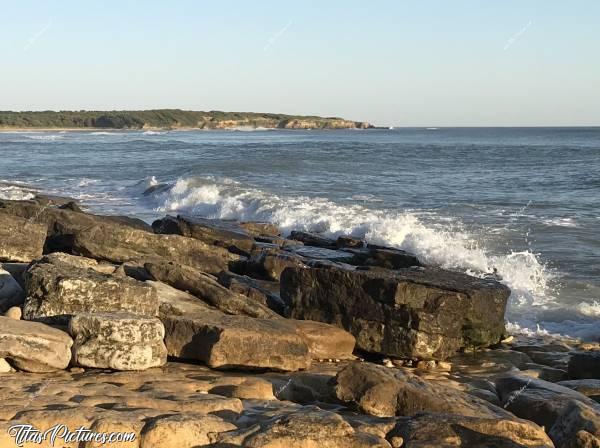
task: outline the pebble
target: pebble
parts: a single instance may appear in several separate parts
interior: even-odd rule
[[[7,373],[11,371],[11,367],[8,363],[4,358],[0,358],[0,373]]]
[[[12,318],[10,319],[20,320],[22,316],[22,311],[20,307],[11,307],[5,312],[4,316],[7,317]]]

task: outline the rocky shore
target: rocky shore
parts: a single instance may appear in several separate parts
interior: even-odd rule
[[[73,430],[82,427],[103,433],[132,432],[136,439],[109,445],[119,447],[162,448],[223,447],[409,447],[600,447],[600,344],[561,339],[516,337],[506,334],[504,317],[510,290],[493,278],[478,278],[424,264],[414,255],[397,249],[371,245],[347,235],[334,239],[299,231],[283,236],[274,224],[210,220],[184,216],[167,216],[150,224],[128,217],[87,214],[72,200],[39,196],[29,201],[0,200],[0,437],[0,448],[17,446],[10,428],[20,423],[45,430],[61,423]],[[99,447],[100,442],[63,442],[64,447]],[[27,446],[53,446],[47,441]]]

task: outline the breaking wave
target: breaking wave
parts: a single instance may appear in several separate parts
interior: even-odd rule
[[[539,260],[538,255],[528,251],[517,251],[499,254],[490,252],[479,241],[477,237],[466,232],[460,224],[441,219],[430,219],[431,213],[421,214],[417,211],[396,211],[372,209],[363,204],[338,204],[327,199],[302,196],[283,196],[248,187],[229,179],[203,178],[193,177],[178,180],[170,184],[160,184],[154,177],[145,182],[145,187],[150,187],[147,197],[155,211],[163,213],[183,213],[212,218],[267,221],[278,224],[283,231],[302,230],[320,232],[333,237],[348,234],[365,239],[370,242],[396,247],[415,253],[423,262],[478,275],[496,273],[513,292],[508,316],[509,320],[518,319],[537,307],[544,307],[554,301],[551,281],[555,274]]]

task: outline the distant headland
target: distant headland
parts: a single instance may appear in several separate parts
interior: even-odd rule
[[[365,129],[375,127],[367,122],[359,122],[336,117],[305,116],[265,113],[209,111],[188,111],[176,109],[157,109],[157,110],[123,111],[28,111],[19,112],[0,111],[0,130],[17,129],[161,129],[228,129],[244,127],[253,128],[303,129]]]

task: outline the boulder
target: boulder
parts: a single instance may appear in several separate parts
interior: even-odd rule
[[[24,307],[24,317],[31,320],[44,318],[49,321],[57,322],[67,322],[70,315],[88,312],[128,311],[139,315],[156,316],[158,312],[158,302],[156,294],[152,287],[144,283],[129,278],[100,273],[92,269],[86,269],[63,263],[36,263],[26,272],[26,289],[27,295]]]
[[[600,447],[600,412],[578,401],[570,401],[549,431],[549,435],[557,447],[570,448],[575,448]]]
[[[219,275],[217,279],[220,284],[232,291],[246,296],[266,306],[282,316],[285,312],[285,304],[279,296],[279,283],[254,279],[250,277],[236,274],[228,271],[222,271]]]
[[[69,333],[75,338],[72,351],[74,364],[84,367],[99,368],[107,368],[117,370],[143,370],[164,365],[167,360],[166,349],[163,342],[164,334],[164,327],[160,320],[156,318],[139,316],[130,313],[119,312],[115,313],[86,313],[75,315],[69,323]]]
[[[0,314],[4,314],[9,309],[15,306],[20,306],[23,304],[25,297],[25,293],[19,284],[8,271],[0,268]]]
[[[42,225],[47,229],[47,239],[44,247],[46,252],[52,252],[56,251],[71,252],[74,236],[78,232],[84,232],[93,226],[101,224],[118,227],[123,226],[147,232],[152,232],[151,227],[141,220],[124,216],[102,216],[85,213],[67,208],[60,208],[60,202],[41,200],[37,198],[30,201],[16,201],[0,200],[0,211],[17,216]]]
[[[169,355],[177,358],[202,361],[212,368],[223,368],[269,369],[284,371],[291,371],[309,368],[311,359],[307,344],[301,336],[297,334],[295,328],[283,319],[279,320],[251,318],[246,316],[226,315],[218,311],[201,310],[197,313],[178,316],[172,315],[160,316],[165,326],[165,342]]]
[[[41,323],[12,319],[8,317],[0,317],[0,358],[6,358],[16,367],[22,370],[39,373],[56,371],[67,367],[71,359],[71,347],[73,342],[70,336],[64,332]]]
[[[230,270],[238,274],[245,275],[256,278],[279,282],[282,271],[289,267],[305,267],[305,260],[300,256],[290,252],[279,249],[279,247],[262,243],[256,245],[253,249],[248,260],[244,260],[230,265]]]
[[[227,249],[232,252],[244,255],[248,255],[254,243],[254,239],[241,227],[234,222],[212,219],[206,219],[179,215],[176,217],[170,216],[157,220],[152,223],[152,227],[157,234],[175,234],[196,239],[210,245],[216,245]]]
[[[394,271],[380,269],[371,271],[353,271],[332,267],[328,269],[320,268],[287,268],[281,276],[281,297],[289,308],[289,317],[331,323],[347,330],[357,338],[357,349],[401,358],[444,359],[463,347],[482,347],[497,343],[504,334],[504,315],[510,291],[507,287],[493,280],[477,278],[437,268],[411,268]]]
[[[337,248],[363,248],[366,244],[364,240],[362,239],[350,236],[342,235],[337,238],[336,243]]]
[[[10,307],[4,314],[4,316],[17,320],[20,320],[22,316],[22,309],[19,307]]]
[[[219,284],[215,277],[188,267],[166,262],[145,263],[145,269],[154,279],[167,284],[182,291],[187,291],[210,305],[215,307],[228,314],[241,315],[264,318],[280,318],[280,316],[265,305],[246,296],[230,290]]]
[[[554,448],[553,443],[541,428],[532,422],[512,418],[497,418],[470,416],[463,416],[446,413],[422,413],[410,418],[402,418],[388,435],[388,439],[401,438],[404,443],[400,446],[408,448],[414,447],[425,448],[449,447],[512,448],[522,447],[541,448]]]
[[[333,249],[337,248],[336,241],[316,233],[307,232],[301,231],[291,231],[289,238],[293,240],[301,241],[304,245],[320,247]]]
[[[199,240],[178,235],[163,235],[153,234],[126,226],[100,224],[75,233],[73,243],[73,253],[91,258],[119,263],[144,260],[163,260],[190,266],[196,269],[216,275],[221,271],[228,268],[229,262],[237,260],[239,256],[231,253],[224,248],[207,244]]]
[[[236,426],[215,415],[189,414],[180,414],[176,415],[160,416],[150,420],[144,427],[141,434],[140,442],[142,448],[163,448],[167,447],[188,448],[194,448],[211,445],[217,438],[218,434],[238,429]]]
[[[46,227],[33,221],[9,214],[5,213],[0,213],[0,261],[29,262],[40,257],[42,254],[47,231]]]
[[[337,360],[354,359],[353,352],[355,345],[355,338],[349,333],[337,327],[327,324],[319,322],[304,320],[289,320],[297,329],[298,334],[300,334],[306,342],[308,346],[310,354],[313,359],[332,359]]]
[[[572,402],[579,402],[592,408],[596,412],[600,412],[600,405],[584,395],[566,387],[539,379],[517,374],[507,374],[496,379],[496,387],[503,407],[518,417],[530,420],[546,428],[552,428],[559,416],[565,412]]]
[[[423,379],[403,371],[369,363],[356,361],[349,364],[336,375],[335,386],[337,398],[343,402],[350,403],[356,406],[360,412],[380,417],[405,416],[411,416],[421,412],[434,412],[449,413],[466,416],[492,418],[511,418],[511,414],[483,399]]]
[[[183,316],[188,315],[201,314],[207,311],[216,311],[216,309],[208,305],[204,302],[196,297],[186,292],[179,290],[161,282],[148,280],[146,283],[150,285],[156,290],[159,304],[159,317],[162,319],[171,316]]]
[[[246,429],[225,434],[219,437],[219,442],[214,445],[216,447],[275,448],[311,448],[316,447],[339,448],[391,448],[390,444],[383,438],[356,430],[341,416],[332,412],[313,407],[303,409],[280,415]]]
[[[588,351],[584,352],[573,353],[568,362],[568,374],[571,379],[600,379],[600,351]]]

